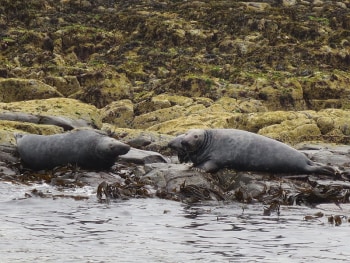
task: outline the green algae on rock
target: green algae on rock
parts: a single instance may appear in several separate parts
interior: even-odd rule
[[[20,112],[34,114],[36,115],[49,116],[66,117],[75,120],[82,120],[93,127],[97,127],[98,128],[102,126],[102,121],[97,108],[92,105],[87,104],[81,102],[77,100],[65,98],[50,98],[52,99],[32,100],[18,102],[6,103],[0,103],[0,112]]]
[[[102,118],[102,121],[106,123],[113,124],[121,128],[124,128],[131,127],[134,117],[134,107],[132,101],[130,100],[125,99],[125,100],[114,101],[103,108],[99,110]]]
[[[32,79],[25,79],[9,78],[4,79],[0,79],[0,92],[1,94],[0,98],[0,102],[11,102],[28,100],[35,99],[46,99],[54,97],[62,97],[64,96],[53,87],[46,84],[38,80]]]

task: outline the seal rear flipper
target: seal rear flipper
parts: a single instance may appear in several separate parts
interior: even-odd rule
[[[309,169],[308,169],[310,173],[320,174],[325,175],[333,176],[333,177],[337,175],[338,173],[337,169],[333,167],[325,165],[315,163],[314,165],[309,166]]]

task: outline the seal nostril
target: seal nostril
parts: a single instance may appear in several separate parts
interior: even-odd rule
[[[186,141],[181,141],[181,145],[185,147],[189,147],[190,144]]]

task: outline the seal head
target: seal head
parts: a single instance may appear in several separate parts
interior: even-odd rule
[[[182,163],[189,162],[190,160],[189,156],[186,150],[185,146],[182,145],[182,140],[185,135],[186,134],[181,134],[173,139],[168,143],[168,147],[176,151],[177,153],[179,162]]]

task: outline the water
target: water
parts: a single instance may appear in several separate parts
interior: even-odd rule
[[[261,204],[243,206],[239,203],[224,204],[214,203],[191,206],[176,202],[157,199],[134,199],[123,201],[116,201],[109,204],[99,203],[95,197],[94,189],[86,188],[77,191],[67,190],[65,194],[76,195],[87,195],[89,199],[78,201],[72,198],[45,198],[35,197],[23,199],[24,195],[34,187],[46,192],[59,193],[48,185],[23,186],[0,182],[0,200],[1,204],[0,217],[0,262],[152,262],[328,262],[347,262],[350,258],[350,251],[348,247],[350,240],[350,223],[346,222],[337,227],[328,223],[327,216],[309,221],[304,220],[304,216],[320,211],[326,214],[340,213],[350,216],[350,208],[344,204],[343,211],[329,204],[314,209],[297,206],[281,208],[281,215],[273,214],[267,217],[262,214],[263,208]]]

